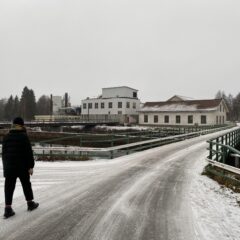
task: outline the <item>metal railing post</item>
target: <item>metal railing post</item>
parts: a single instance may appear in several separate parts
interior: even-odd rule
[[[216,141],[216,161],[220,162],[219,161],[219,155],[218,150],[219,152],[219,147],[218,142],[219,144],[219,138],[217,138]]]
[[[212,161],[213,156],[212,149],[213,151],[212,147],[213,149],[213,145],[212,141],[210,141],[209,148],[209,157]]]

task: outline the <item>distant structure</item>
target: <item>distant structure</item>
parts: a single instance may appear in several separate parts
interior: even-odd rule
[[[229,111],[227,105],[223,99],[196,100],[176,95],[164,102],[146,102],[143,106],[139,111],[139,124],[144,125],[152,125],[187,126],[192,126],[197,125],[201,126],[210,125],[220,125],[225,124],[228,111]]]
[[[94,116],[101,115],[105,115],[106,117],[111,116],[115,116],[119,117],[119,123],[138,123],[138,112],[140,108],[140,101],[138,98],[138,90],[125,86],[120,87],[102,88],[102,94],[97,98],[88,98],[82,101],[82,115]]]
[[[63,97],[61,96],[51,96],[52,102],[52,114],[54,115],[65,114],[66,112],[66,115],[68,111],[65,111],[65,109],[68,110],[71,106],[70,99],[68,95],[68,93],[65,93]]]

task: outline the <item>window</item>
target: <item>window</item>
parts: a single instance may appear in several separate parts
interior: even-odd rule
[[[136,109],[136,102],[133,102],[133,109]]]
[[[133,92],[133,98],[137,98],[137,92]]]
[[[218,116],[216,116],[216,124],[218,124]]]
[[[207,122],[207,116],[205,115],[201,115],[201,124],[206,124]]]
[[[130,102],[126,102],[126,108],[130,108]]]
[[[154,123],[158,123],[158,115],[154,115]]]
[[[83,105],[83,109],[86,109],[87,108],[87,104],[85,102]]]
[[[225,121],[225,118],[224,115],[222,120],[224,121],[222,122],[224,125]]]
[[[101,102],[101,109],[104,109],[105,107],[105,106],[104,102]]]
[[[98,109],[98,103],[95,103],[95,109]]]
[[[188,124],[193,124],[193,115],[189,115],[188,118]]]
[[[118,102],[118,108],[122,108],[122,102]]]
[[[92,109],[92,103],[88,103],[88,108],[91,109]]]
[[[118,115],[122,115],[122,111],[118,111]]]
[[[169,117],[170,116],[166,115],[164,117],[164,123],[169,123]]]
[[[113,107],[113,103],[111,102],[109,102],[108,105],[109,108],[112,108]]]
[[[176,123],[179,124],[181,123],[181,117],[182,116],[178,115],[176,117]]]
[[[220,113],[222,110],[222,105],[220,105]]]
[[[144,115],[144,123],[148,123],[148,115]]]

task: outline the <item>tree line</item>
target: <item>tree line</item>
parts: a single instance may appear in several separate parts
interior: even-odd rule
[[[35,115],[51,115],[51,98],[43,94],[36,102],[36,98],[33,90],[28,88],[29,87],[24,87],[20,98],[16,96],[11,95],[8,99],[0,99],[0,120],[4,120],[9,121],[18,116],[22,117],[26,120],[34,120]],[[233,121],[240,121],[240,92],[235,96],[231,95],[233,94],[226,95],[224,91],[219,90],[215,96],[216,99],[223,98],[226,102],[229,109],[228,120]]]
[[[23,117],[26,120],[34,120],[34,116],[37,115],[47,115],[51,114],[51,100],[49,96],[43,95],[36,101],[36,98],[33,90],[28,88],[29,87],[24,87],[23,91],[22,92],[21,97],[11,95],[8,99],[0,99],[0,120],[10,121],[16,117],[19,116]]]
[[[216,100],[217,99],[223,98],[225,101],[228,107],[229,111],[228,116],[228,120],[233,121],[240,121],[240,93],[239,93],[235,96],[231,95],[233,94],[226,95],[224,91],[219,90],[215,96]]]

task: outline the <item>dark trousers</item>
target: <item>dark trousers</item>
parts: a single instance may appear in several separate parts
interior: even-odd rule
[[[26,201],[30,201],[33,200],[33,193],[31,184],[30,179],[29,173],[27,172],[25,173],[23,173],[11,176],[6,176],[5,179],[5,204],[8,205],[12,205],[13,194],[14,192],[17,178],[19,178],[21,182]]]

